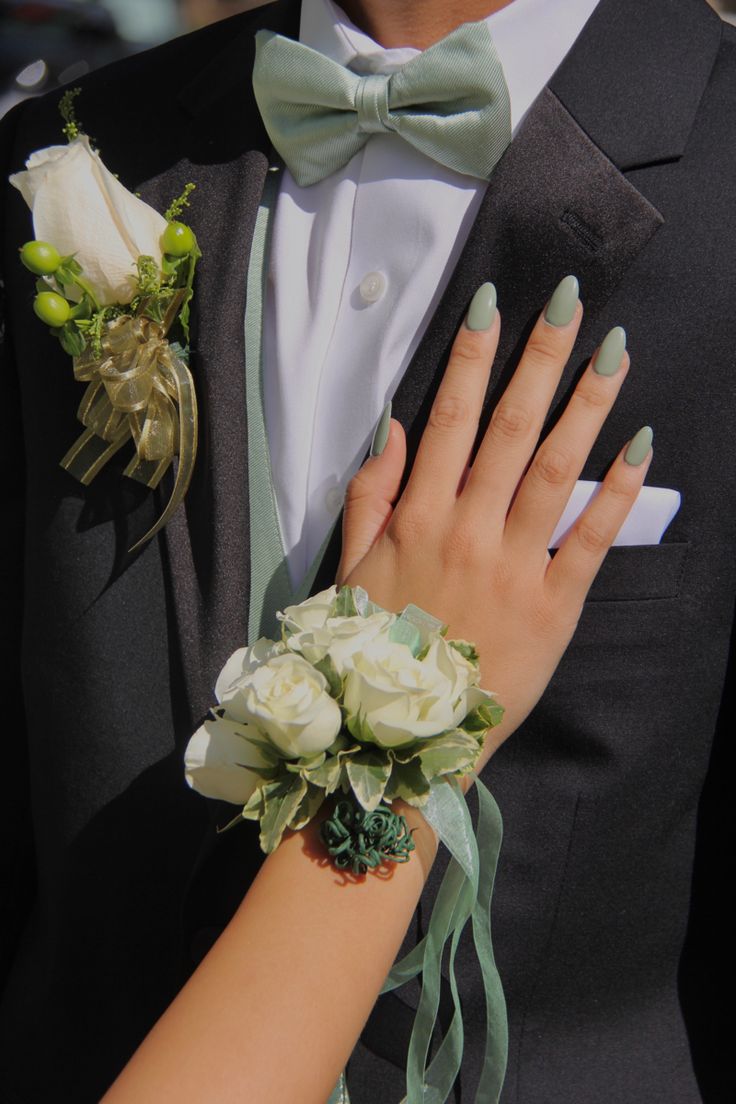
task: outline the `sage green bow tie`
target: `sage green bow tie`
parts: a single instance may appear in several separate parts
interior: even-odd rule
[[[460,173],[487,180],[511,140],[510,100],[502,68],[486,22],[466,23],[389,75],[361,76],[303,44],[266,30],[257,32],[253,83],[256,100],[271,141],[300,186],[314,184],[344,166],[375,133],[393,133],[436,161]]]

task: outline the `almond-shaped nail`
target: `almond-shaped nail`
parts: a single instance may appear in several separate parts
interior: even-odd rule
[[[375,429],[372,440],[370,450],[370,457],[380,456],[385,449],[389,436],[392,407],[392,402],[388,401],[384,408]]]
[[[476,291],[471,302],[466,319],[466,327],[472,331],[486,331],[492,326],[495,317],[497,298],[496,289],[493,283],[487,281]]]
[[[593,369],[598,375],[610,377],[616,374],[619,370],[626,347],[626,331],[618,325],[608,333],[601,344],[593,363]]]
[[[552,296],[545,311],[545,320],[550,324],[556,327],[561,327],[569,324],[574,318],[579,298],[579,284],[577,278],[573,275],[568,275],[559,283]]]
[[[630,442],[626,450],[624,457],[625,462],[632,466],[638,466],[643,463],[650,451],[653,440],[653,429],[649,426],[643,426],[636,434]]]

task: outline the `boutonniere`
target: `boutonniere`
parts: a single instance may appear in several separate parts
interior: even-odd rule
[[[189,184],[163,215],[126,189],[106,167],[76,119],[74,108],[78,88],[67,92],[59,103],[68,143],[35,151],[26,162],[26,170],[9,177],[32,211],[35,239],[22,246],[19,259],[37,278],[34,311],[72,358],[75,379],[87,384],[76,416],[85,428],[61,461],[62,467],[87,486],[116,452],[132,439],[135,451],[123,474],[154,489],[177,456],[178,462],[172,494],[159,520],[131,550],[136,550],[163,528],[187,492],[195,461],[197,444],[197,403],[192,378],[188,368],[189,313],[196,262],[201,255],[193,231],[179,218],[195,185]]]

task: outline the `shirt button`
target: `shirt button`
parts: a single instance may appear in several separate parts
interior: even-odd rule
[[[337,516],[340,512],[343,506],[344,500],[344,493],[340,487],[334,485],[327,493],[325,497],[325,504],[328,510],[333,516]]]
[[[369,272],[363,279],[359,286],[359,293],[364,302],[370,304],[374,303],[381,299],[385,293],[387,285],[387,281],[385,275],[381,272]]]

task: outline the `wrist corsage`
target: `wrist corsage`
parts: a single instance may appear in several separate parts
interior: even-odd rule
[[[74,117],[74,99],[79,89],[65,93],[60,105],[68,145],[39,149],[26,161],[26,170],[9,177],[32,211],[36,240],[27,242],[20,251],[21,262],[37,277],[34,311],[73,360],[74,379],[87,384],[77,415],[85,429],[62,459],[60,465],[87,486],[111,457],[132,438],[135,451],[123,474],[154,489],[176,456],[178,464],[171,497],[158,521],[133,548],[141,546],[164,526],[188,490],[197,449],[197,405],[192,378],[187,366],[190,304],[195,267],[200,254],[193,231],[178,219],[194,186],[190,183],[163,216],[125,188],[107,168]]]
[[[502,720],[503,710],[492,693],[481,688],[478,656],[472,643],[447,639],[443,624],[413,605],[396,616],[373,603],[361,588],[331,588],[277,614],[282,626],[281,640],[262,639],[230,656],[215,685],[218,704],[190,740],[185,755],[186,780],[196,791],[243,807],[227,828],[245,819],[259,821],[261,848],[268,853],[277,847],[287,829],[303,829],[330,797],[330,815],[320,826],[321,842],[336,868],[358,876],[392,862],[408,862],[414,845],[405,820],[390,808],[397,798],[419,808],[451,852],[451,860],[438,895],[424,940],[391,971],[384,992],[422,973],[423,987],[410,1047],[407,1071],[407,1104],[446,1100],[457,1074],[462,1052],[462,1016],[454,978],[454,960],[460,935],[470,919],[487,1000],[487,1055],[477,1101],[496,1101],[505,1069],[506,1026],[504,1002],[490,944],[490,900],[501,833],[500,815],[491,796],[478,779],[479,821],[475,832],[457,778],[475,771],[487,731]],[[446,942],[450,944],[449,970],[456,1013],[441,1047],[429,1062],[429,1049],[439,1006],[440,963]],[[336,1090],[335,1100],[346,1099],[344,1084]]]

